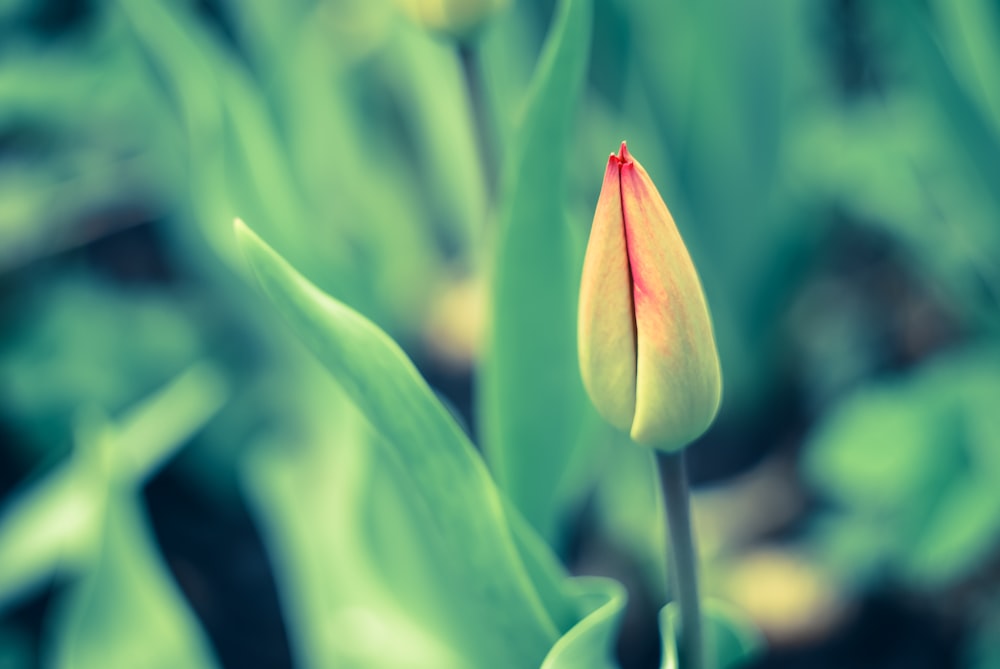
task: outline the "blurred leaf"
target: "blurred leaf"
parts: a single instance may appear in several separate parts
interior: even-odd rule
[[[404,157],[397,108],[372,110],[372,101],[383,102],[382,73],[368,61],[340,62],[329,38],[338,30],[336,8],[285,2],[270,8],[234,3],[232,20],[244,39],[239,54],[199,19],[194,10],[177,3],[148,3],[118,0],[140,48],[150,60],[152,73],[163,81],[166,95],[177,106],[186,134],[191,173],[189,191],[198,225],[219,258],[237,262],[233,240],[225,223],[238,213],[256,221],[278,249],[319,285],[393,330],[417,330],[439,253],[428,220],[424,189]],[[289,44],[284,29],[295,30],[296,38]],[[359,161],[376,169],[358,169]],[[394,197],[382,196],[390,188]]]
[[[227,398],[229,390],[220,371],[209,363],[202,362],[190,367],[165,387],[133,407],[119,420],[114,440],[113,464],[118,478],[132,485],[141,485],[181,446],[188,442],[219,410]]]
[[[1000,353],[990,346],[964,349],[928,362],[909,376],[865,388],[848,398],[817,427],[806,452],[805,469],[807,480],[841,505],[841,509],[816,527],[824,559],[843,563],[837,571],[854,572],[864,563],[891,568],[896,576],[926,587],[943,587],[983,562],[997,546],[1000,535],[1000,504],[996,500],[994,481],[1000,473],[1000,421],[995,410],[995,398],[1000,396]]]
[[[0,522],[0,611],[45,580],[64,570],[75,570],[79,568],[88,548],[95,544],[99,530],[100,494],[90,486],[91,481],[80,473],[79,468],[65,467],[20,495],[6,500]]]
[[[887,86],[879,95],[863,98],[842,113],[834,109],[818,114],[836,116],[808,129],[794,151],[802,154],[799,171],[826,181],[831,195],[844,203],[863,220],[886,230],[915,255],[915,267],[933,277],[936,283],[947,290],[947,300],[959,317],[977,325],[997,325],[1000,302],[1000,274],[993,259],[1000,250],[1000,229],[995,225],[1000,202],[994,183],[1000,174],[997,168],[1000,151],[1000,124],[995,113],[999,89],[989,79],[990,66],[995,68],[998,52],[990,37],[1000,33],[996,8],[978,0],[963,3],[882,3],[866,6],[864,14]]]
[[[610,439],[601,460],[594,502],[602,533],[639,563],[650,598],[659,605],[668,600],[668,558],[665,509],[660,475],[655,453],[652,449],[638,446],[625,436],[606,429]]]
[[[578,448],[581,424],[587,404],[579,377],[576,349],[576,302],[582,247],[565,222],[565,177],[571,145],[574,112],[580,98],[587,62],[592,8],[590,0],[564,0],[559,7],[529,90],[504,167],[501,207],[496,235],[492,285],[493,309],[482,371],[480,410],[484,432],[484,449],[499,484],[538,531],[550,539],[562,511],[559,495]]]
[[[86,562],[102,530],[106,480],[94,478],[95,467],[117,484],[136,489],[219,410],[228,392],[217,370],[205,363],[192,367],[167,386],[125,414],[117,426],[97,425],[98,435],[81,434],[82,441],[97,436],[101,441],[96,451],[83,443],[69,461],[47,477],[6,502],[0,521],[0,609],[44,580],[64,571],[75,572],[86,567]]]
[[[965,574],[988,559],[1000,544],[1000,500],[997,495],[995,471],[985,475],[973,473],[958,479],[948,487],[941,502],[928,519],[920,539],[904,563],[907,576],[929,585],[935,585],[946,582],[957,574]],[[1000,448],[1000,440],[995,445]]]
[[[22,296],[24,301],[0,345],[0,405],[5,416],[25,438],[20,441],[32,446],[51,448],[68,440],[73,413],[83,404],[95,404],[114,414],[125,409],[130,402],[156,389],[196,360],[203,345],[203,334],[183,308],[178,294],[161,291],[125,291],[88,277],[71,275],[69,279],[41,286]]]
[[[421,29],[398,26],[392,42],[393,48],[387,50],[390,80],[400,97],[400,101],[409,111],[419,152],[416,169],[432,198],[428,203],[432,212],[439,212],[451,245],[457,247],[464,256],[474,253],[481,244],[487,216],[487,194],[482,165],[477,152],[469,96],[464,87],[460,64],[453,45],[433,38]]]
[[[765,646],[764,638],[746,617],[724,603],[713,600],[704,600],[702,616],[707,669],[736,669],[747,665],[763,653]],[[680,613],[677,603],[671,603],[662,609],[660,615],[660,626],[664,647],[662,669],[681,669],[678,664],[678,646],[677,633]]]
[[[913,395],[903,382],[884,384],[862,390],[845,401],[820,426],[812,438],[805,462],[807,478],[843,505],[877,513],[903,510],[915,514],[922,514],[934,500],[928,495],[953,478],[959,466],[956,450],[949,444],[950,425],[945,424]]]
[[[483,80],[483,91],[487,109],[495,110],[495,129],[498,137],[497,148],[501,162],[506,162],[512,140],[516,133],[525,98],[537,66],[537,52],[544,39],[544,26],[538,26],[536,10],[538,6],[526,3],[511,3],[507,10],[498,13],[484,28],[477,42]]]
[[[995,5],[985,0],[971,0],[961,3],[944,2],[935,0],[932,4],[944,38],[943,47],[950,60],[954,73],[983,111],[984,116],[993,129],[994,141],[1000,141],[1000,88],[992,75],[1000,61],[1000,15]]]
[[[20,267],[40,256],[51,255],[145,220],[177,194],[176,131],[158,100],[142,65],[123,38],[120,24],[101,15],[87,32],[69,43],[43,47],[30,41],[6,43],[0,68],[0,192],[0,270]]]
[[[564,612],[547,612],[516,548],[501,499],[471,444],[398,346],[367,319],[324,294],[298,274],[243,224],[237,221],[236,235],[264,291],[287,321],[324,364],[377,433],[408,479],[408,508],[418,519],[413,528],[421,537],[426,549],[449,575],[447,583],[430,584],[444,589],[438,595],[452,610],[451,624],[463,633],[453,635],[451,640],[500,667],[538,663],[567,620]]]
[[[209,668],[216,666],[208,643],[183,599],[172,584],[169,573],[159,559],[132,494],[117,490],[107,498],[96,562],[79,583],[72,586],[53,630],[53,644],[47,666],[62,669],[133,669],[140,666],[152,669]]]
[[[540,669],[617,669],[617,663],[613,660],[616,639],[626,601],[625,589],[615,580],[596,578],[579,578],[574,581],[576,596],[581,602],[584,618],[560,638],[546,657]]]

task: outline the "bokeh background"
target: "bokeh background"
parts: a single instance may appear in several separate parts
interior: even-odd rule
[[[350,579],[322,583],[323,556],[351,562],[334,528],[385,520],[404,499],[389,465],[341,456],[323,440],[361,427],[332,400],[338,392],[248,282],[232,237],[231,218],[239,214],[316,284],[366,314],[397,339],[475,437],[475,368],[487,324],[491,235],[506,147],[555,6],[551,0],[511,0],[465,45],[428,29],[388,0],[0,0],[0,668],[54,666],[87,652],[94,619],[80,602],[99,592],[109,610],[121,606],[103,568],[86,559],[95,530],[121,569],[137,553],[148,557],[131,586],[172,612],[183,600],[193,615],[163,614],[153,637],[200,626],[193,654],[210,653],[225,667],[315,666],[324,635],[308,628],[320,602],[285,593],[354,587]],[[583,101],[573,118],[573,161],[548,166],[567,175],[569,220],[585,240],[607,155],[624,139],[657,182],[699,268],[713,313],[726,384],[720,420],[690,452],[705,590],[745,610],[770,641],[759,667],[1000,668],[1000,78],[1000,6],[989,0],[684,2],[597,0]],[[581,484],[545,533],[574,572],[615,576],[632,594],[618,652],[625,668],[657,667],[656,600],[647,577],[649,518],[619,503],[635,491],[625,470],[596,489]],[[91,490],[74,478],[80,451],[133,440],[150,454],[125,467],[120,533],[109,537]],[[387,553],[399,550],[391,536],[379,539]]]

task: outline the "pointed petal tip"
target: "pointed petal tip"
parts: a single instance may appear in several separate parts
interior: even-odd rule
[[[627,149],[626,142],[622,141],[618,153],[611,153],[609,157],[609,165],[613,163],[618,166],[624,166],[632,164],[633,158]]]
[[[627,148],[627,142],[623,140],[620,146],[618,157],[621,163],[625,164],[629,164],[633,162],[633,158],[629,152]]]

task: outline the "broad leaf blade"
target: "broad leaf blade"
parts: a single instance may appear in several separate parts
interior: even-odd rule
[[[490,628],[465,629],[452,608],[447,561],[435,560],[434,546],[428,546],[419,533],[422,520],[420,509],[414,509],[408,475],[330,379],[317,379],[315,384],[307,383],[307,396],[322,396],[327,408],[307,407],[306,426],[291,442],[284,440],[255,449],[246,463],[244,482],[274,567],[297,666],[310,669],[341,666],[457,669],[477,664],[474,645]]]
[[[421,533],[442,559],[447,559],[451,577],[449,587],[457,613],[472,628],[490,629],[490,634],[478,636],[483,656],[498,666],[528,666],[539,662],[559,632],[540,599],[517,550],[504,514],[504,504],[470,442],[399,347],[385,333],[361,315],[315,288],[243,224],[237,221],[236,235],[261,285],[285,319],[331,373],[408,474],[412,484],[412,507],[421,513]]]

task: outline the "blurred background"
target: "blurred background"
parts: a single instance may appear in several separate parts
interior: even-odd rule
[[[329,399],[338,393],[244,277],[230,222],[239,214],[309,278],[389,331],[476,438],[475,372],[487,316],[490,237],[507,144],[554,9],[552,0],[515,0],[497,9],[471,41],[457,41],[418,10],[379,0],[0,0],[0,669],[49,666],[97,651],[83,600],[119,607],[106,580],[120,568],[162,616],[151,635],[190,634],[189,654],[211,654],[225,667],[292,667],[323,652],[306,619],[314,600],[285,594],[319,588],[301,557],[340,549],[317,528],[346,523],[360,505],[377,511],[394,473],[320,448],[326,435],[352,421]],[[607,157],[623,138],[656,181],[690,248],[712,307],[726,385],[721,418],[690,453],[705,591],[745,610],[771,645],[758,667],[1000,668],[1000,78],[1000,6],[988,0],[683,2],[595,0],[590,57],[568,165],[569,219],[585,240]],[[643,574],[648,525],[601,499],[630,495],[627,471],[616,482],[575,495],[550,539],[573,572],[619,577],[632,591],[618,653],[625,669],[657,666],[656,609]],[[136,442],[146,454],[113,473],[124,490],[112,523],[87,486],[82,455]],[[89,560],[97,533],[107,560]]]

